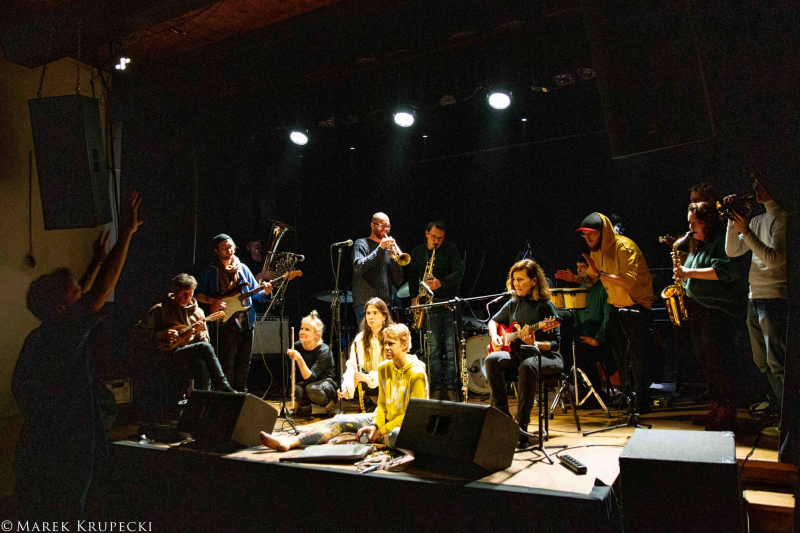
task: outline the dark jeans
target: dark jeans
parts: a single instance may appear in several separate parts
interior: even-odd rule
[[[298,405],[303,406],[309,405],[312,403],[322,406],[327,406],[330,401],[337,401],[337,393],[336,395],[337,386],[335,382],[329,378],[324,379],[311,383],[300,382],[295,385],[295,399]]]
[[[213,384],[218,389],[227,383],[225,376],[211,344],[206,342],[200,342],[181,347],[168,355],[175,370],[185,373],[190,370],[195,383],[195,388],[201,390],[209,390],[209,385]]]
[[[539,356],[533,351],[519,351],[515,350],[510,353],[501,351],[490,353],[486,360],[486,369],[491,392],[491,399],[492,405],[504,413],[509,414],[508,400],[506,385],[506,371],[518,370],[518,401],[517,420],[521,426],[527,427],[530,421],[530,414],[538,389],[538,364]],[[549,376],[557,375],[564,369],[564,364],[559,352],[544,351],[541,356],[542,376]]]
[[[239,330],[235,319],[230,319],[227,323],[218,327],[211,327],[212,343],[216,339],[217,356],[223,371],[229,382],[231,387],[240,392],[245,391],[250,368],[253,337],[253,329]]]
[[[652,354],[651,321],[650,310],[638,304],[628,308],[612,308],[610,312],[607,337],[620,373],[620,381],[643,402],[649,403],[649,388],[652,382]],[[628,373],[626,362],[631,367]]]
[[[698,304],[691,306],[692,319],[691,336],[696,359],[702,368],[708,387],[708,398],[723,405],[730,405],[735,407],[736,393],[736,383],[734,371],[736,363],[736,331],[740,328],[739,320],[721,311],[703,307]]]
[[[428,329],[429,363],[431,390],[457,390],[454,328],[453,311],[442,307],[429,309],[426,313],[426,321]]]

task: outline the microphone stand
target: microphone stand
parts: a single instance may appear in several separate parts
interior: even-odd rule
[[[289,424],[297,436],[299,433],[295,424],[289,413],[286,404],[286,391],[287,357],[285,351],[283,329],[285,298],[283,296],[288,286],[288,280],[286,280],[278,290],[276,297],[280,298],[279,313],[279,327],[280,349],[282,364],[282,399],[281,397],[282,404],[280,416],[282,416]],[[293,360],[292,364],[295,364]]]
[[[630,342],[629,335],[623,325],[622,329],[626,337],[625,366],[626,379],[625,392],[626,400],[628,404],[628,417],[626,423],[582,433],[586,436],[596,433],[604,432],[623,427],[630,427],[642,429],[651,429],[653,425],[645,424],[643,425],[639,423],[636,402],[636,396],[633,390],[633,371],[631,366],[629,354]],[[625,308],[620,308],[617,313],[639,312],[635,310],[628,310]],[[624,317],[617,317],[621,322]]]
[[[502,297],[508,293],[507,292],[490,295],[465,298],[454,297],[453,299],[432,303],[413,305],[408,309],[412,311],[416,309],[425,309],[427,315],[432,308],[447,306],[451,306],[454,310],[456,329],[456,336],[459,341],[457,344],[457,352],[455,355],[459,362],[457,366],[461,367],[465,366],[466,342],[463,325],[463,317],[461,311],[461,302],[468,302],[492,299]],[[468,387],[464,382],[464,373],[468,370],[462,367],[459,374],[462,378],[463,403],[468,403]]]
[[[336,352],[338,356],[340,386],[345,364],[342,360],[341,339],[341,329],[340,298],[339,283],[341,261],[343,250],[343,246],[338,246],[338,256],[336,268],[334,271],[334,290],[332,291],[330,339],[329,347],[333,350],[335,340]],[[340,411],[343,411],[343,406],[340,399]]]

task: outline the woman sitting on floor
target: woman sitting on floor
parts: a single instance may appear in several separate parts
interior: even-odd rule
[[[385,361],[378,367],[378,382],[379,386],[378,407],[375,413],[361,413],[353,415],[338,415],[318,430],[284,438],[261,432],[261,442],[264,446],[280,451],[287,451],[296,447],[326,443],[343,432],[356,432],[359,437],[365,433],[370,442],[394,446],[407,408],[412,397],[426,399],[428,395],[427,377],[424,363],[420,362],[415,355],[407,353],[410,346],[410,333],[407,327],[401,324],[393,324],[383,330]]]
[[[337,393],[340,398],[350,399],[354,397],[357,384],[362,383],[365,402],[369,404],[365,409],[372,412],[378,397],[378,367],[384,360],[382,330],[393,323],[387,304],[379,298],[375,297],[367,301],[365,305],[365,315],[362,321],[360,331],[351,344],[345,372],[342,377],[342,390]]]
[[[299,334],[299,339],[287,353],[300,372],[302,379],[295,384],[295,397],[294,416],[310,416],[312,412],[312,404],[324,406],[329,416],[334,416],[338,385],[335,365],[329,347],[321,340],[324,326],[316,311],[312,311],[309,315],[302,319]]]

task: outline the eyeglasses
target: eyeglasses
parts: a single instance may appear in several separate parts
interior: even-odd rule
[[[588,237],[596,235],[599,232],[595,230],[593,231],[585,231],[581,233],[581,236],[585,238]]]
[[[391,224],[375,223],[373,221],[372,225],[373,224],[376,226],[384,228],[388,230],[392,228]]]

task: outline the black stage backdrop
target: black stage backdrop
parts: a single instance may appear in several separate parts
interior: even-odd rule
[[[612,161],[604,129],[517,142],[463,140],[472,149],[459,151],[459,138],[448,140],[450,153],[428,157],[419,130],[403,131],[386,126],[344,140],[334,132],[323,132],[301,149],[288,143],[285,132],[264,132],[249,118],[259,110],[233,102],[214,102],[193,106],[178,94],[150,91],[130,92],[115,110],[115,121],[123,122],[123,189],[137,188],[143,193],[142,226],[137,236],[118,292],[120,325],[124,331],[169,289],[169,280],[181,270],[197,274],[211,261],[210,240],[217,233],[228,232],[242,249],[247,235],[268,235],[271,218],[292,225],[297,231],[286,233],[278,250],[304,254],[303,273],[289,288],[286,311],[294,325],[315,307],[328,323],[328,304],[315,299],[316,292],[333,289],[330,243],[367,236],[372,213],[384,210],[392,220],[393,233],[404,252],[423,242],[426,223],[442,218],[448,226],[446,235],[466,258],[461,297],[501,292],[509,268],[529,241],[534,257],[551,277],[559,268],[572,268],[585,244],[573,231],[592,210],[621,216],[625,234],[639,244],[651,268],[672,266],[667,247],[658,242],[658,235],[686,231],[685,212],[690,184],[712,178],[724,194],[744,187],[739,161],[724,146],[701,143]],[[352,280],[351,249],[344,249],[340,288],[347,288]],[[477,125],[470,135],[480,140],[494,124]]]

